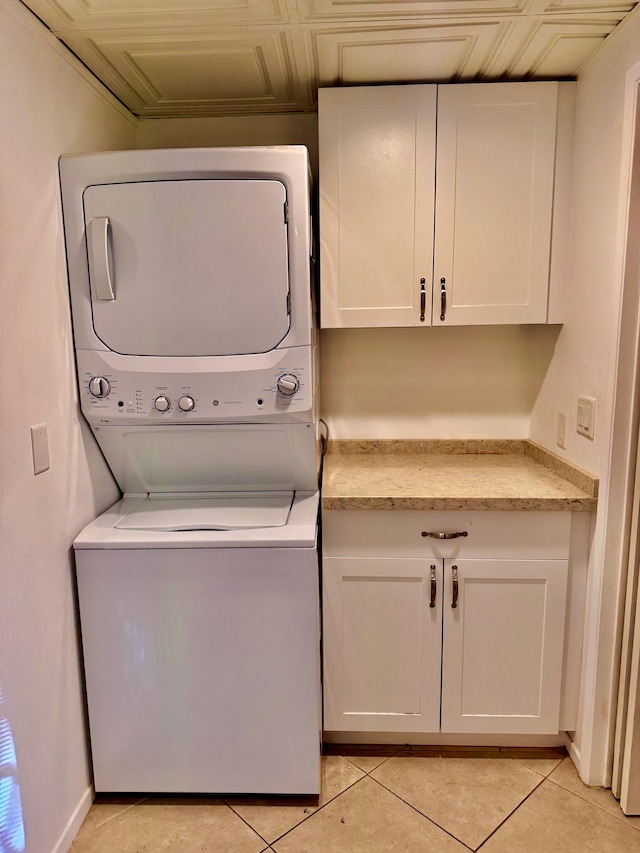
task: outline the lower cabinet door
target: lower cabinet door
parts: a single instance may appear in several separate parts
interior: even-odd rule
[[[442,721],[442,732],[549,734],[558,732],[568,564],[566,560],[462,560],[444,560]]]
[[[442,624],[442,562],[415,558],[395,559],[348,557],[325,557],[323,565],[324,729],[337,731],[438,732],[440,727],[440,703]]]

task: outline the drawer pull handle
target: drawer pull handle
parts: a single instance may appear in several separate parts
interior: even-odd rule
[[[451,608],[457,608],[458,596],[458,569],[457,565],[452,565],[453,587],[453,591]]]
[[[425,278],[421,278],[420,281],[421,288],[420,291],[420,322],[425,322],[426,300],[426,293],[425,286],[426,282]]]
[[[430,608],[435,608],[436,604],[437,583],[436,582],[436,566],[432,564],[430,567]]]
[[[441,309],[440,320],[444,323],[446,312],[447,303],[446,296],[446,283],[445,278],[440,278],[441,290],[440,295]]]
[[[422,537],[428,537],[441,540],[446,540],[469,536],[468,535],[468,531],[463,531],[450,533],[438,532],[434,532],[422,531]]]

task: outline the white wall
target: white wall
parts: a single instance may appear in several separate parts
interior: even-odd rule
[[[3,394],[0,441],[1,502],[0,603],[0,682],[3,699],[0,716],[7,716],[14,734],[28,853],[47,853],[66,850],[65,829],[72,834],[74,811],[90,806],[90,780],[78,659],[74,589],[70,552],[71,541],[82,526],[117,498],[118,493],[93,440],[78,418],[56,161],[61,153],[135,146],[135,120],[104,91],[17,0],[0,0],[0,107],[2,119],[0,138],[0,284],[2,291],[2,333],[0,337],[0,384]],[[44,422],[48,425],[51,469],[37,477],[33,474],[29,426]]]
[[[530,437],[558,452],[555,441],[557,411],[568,413],[566,457],[601,477],[601,489],[591,551],[587,601],[581,712],[576,738],[581,774],[591,784],[609,784],[617,669],[617,642],[623,558],[624,504],[631,407],[628,381],[615,401],[628,192],[633,137],[627,72],[640,60],[640,16],[636,10],[578,74],[573,186],[573,204],[566,320],[532,414]],[[577,394],[595,397],[598,401],[595,441],[589,441],[575,432]],[[637,344],[637,332],[631,331],[632,337],[626,341],[627,352],[619,363],[628,372],[627,358]],[[622,416],[613,442],[614,404]]]
[[[220,118],[183,118],[139,121],[137,135],[137,147],[141,149],[150,148],[173,148],[203,146],[268,145],[302,144],[308,147],[314,177],[318,172],[318,157],[317,114],[278,114],[274,115],[226,117]]]
[[[447,328],[324,330],[321,334],[321,408],[332,438],[528,438],[530,415],[553,354],[559,328],[526,326],[476,327]]]

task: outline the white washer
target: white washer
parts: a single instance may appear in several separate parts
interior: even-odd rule
[[[96,791],[202,792],[318,794],[320,769],[319,640],[319,598],[316,541],[318,493],[296,493],[283,527],[243,527],[252,522],[249,498],[239,529],[224,531],[174,531],[119,528],[118,523],[153,524],[149,517],[159,514],[158,526],[171,524],[171,499],[126,498],[87,527],[74,542],[95,782]],[[207,498],[198,497],[196,511],[206,512]],[[186,511],[176,523],[193,520],[193,512]],[[146,504],[140,523],[131,514]],[[280,495],[276,502],[284,506],[293,496]]]
[[[315,348],[310,280],[311,235],[307,152],[300,147],[121,152],[60,158],[61,185],[81,408],[125,497],[86,528],[74,542],[95,791],[319,794],[321,721],[317,529],[318,501]]]

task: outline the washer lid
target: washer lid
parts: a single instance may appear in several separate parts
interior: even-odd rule
[[[280,527],[286,525],[294,496],[293,492],[281,493],[257,493],[209,496],[186,496],[150,495],[131,511],[116,522],[115,527],[120,529],[156,531],[218,530],[235,530]]]
[[[262,353],[274,349],[289,332],[290,320],[286,188],[279,180],[225,180],[217,179],[137,182],[88,186],[83,199],[94,332],[109,349],[120,354],[148,356],[211,356]]]

